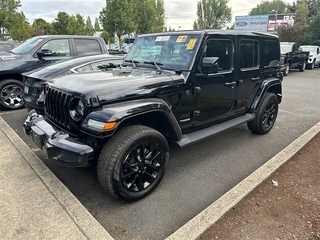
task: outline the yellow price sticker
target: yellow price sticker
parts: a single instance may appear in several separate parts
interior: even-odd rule
[[[190,39],[188,44],[186,48],[188,50],[192,50],[194,47],[196,43],[197,39]]]
[[[181,35],[183,36],[179,36],[176,41],[177,42],[181,42],[179,43],[184,42],[186,41],[188,36],[186,35]]]

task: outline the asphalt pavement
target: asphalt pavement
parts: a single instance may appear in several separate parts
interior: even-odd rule
[[[0,219],[0,233],[1,239],[103,239],[114,239],[87,210],[71,192],[60,181],[5,121],[0,116],[0,175],[0,208],[2,215]],[[306,132],[250,175],[167,238],[171,240],[179,239],[196,239],[242,199],[290,158],[314,137],[320,130],[320,122]]]

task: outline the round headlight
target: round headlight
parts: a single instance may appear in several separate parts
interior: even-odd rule
[[[80,121],[84,115],[85,108],[85,104],[84,100],[83,100],[79,98],[75,98],[70,102],[69,109],[69,113],[71,117],[74,121]]]

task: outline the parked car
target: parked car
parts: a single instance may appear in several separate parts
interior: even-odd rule
[[[13,43],[5,41],[0,41],[0,52],[10,52],[15,46]]]
[[[282,67],[282,71],[285,77],[286,76],[288,75],[290,70],[293,69],[299,69],[300,72],[303,72],[305,70],[308,59],[309,53],[309,51],[302,51],[302,50],[296,42],[280,42],[281,52],[281,59],[280,64]]]
[[[22,96],[24,86],[22,82],[22,73],[35,69],[60,60],[73,58],[81,56],[104,54],[108,53],[105,42],[102,38],[90,36],[66,35],[45,35],[31,38],[26,41],[6,54],[0,54],[0,108],[8,110],[21,108],[25,105]]]
[[[130,46],[123,46],[122,48],[118,48],[117,51],[118,54],[127,54],[129,52]]]
[[[320,67],[320,47],[318,46],[307,45],[303,45],[299,47],[304,51],[309,51],[309,55],[307,64],[307,68],[312,69],[317,65]]]
[[[23,98],[26,107],[29,111],[35,109],[39,113],[44,113],[44,97],[45,99],[44,91],[46,86],[46,82],[55,78],[56,77],[60,77],[66,75],[88,72],[101,71],[109,71],[115,68],[119,67],[122,62],[123,57],[113,55],[105,54],[101,54],[99,55],[95,55],[77,58],[59,62],[60,63],[55,63],[48,66],[25,73],[22,74],[23,76],[24,89]]]
[[[97,174],[100,184],[110,196],[126,201],[136,201],[150,194],[161,182],[169,162],[169,150],[172,143],[183,148],[241,124],[247,123],[248,129],[257,134],[267,134],[274,126],[282,96],[282,75],[280,71],[280,46],[278,37],[269,34],[232,30],[195,30],[191,31],[165,32],[140,35],[133,43],[120,68],[113,70],[118,73],[110,74],[101,72],[95,73],[66,75],[48,82],[45,101],[45,116],[39,115],[34,111],[30,111],[24,123],[25,133],[54,161],[67,167],[87,167],[97,163]]]

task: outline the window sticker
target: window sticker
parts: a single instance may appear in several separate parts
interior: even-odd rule
[[[180,42],[181,43],[186,42],[188,35],[181,35],[183,36],[179,36],[176,41],[176,42]]]
[[[196,43],[197,39],[190,39],[188,44],[186,48],[188,50],[192,50],[194,47]]]
[[[158,36],[155,41],[168,41],[170,38],[170,36]]]
[[[32,45],[36,46],[44,39],[39,39]]]

